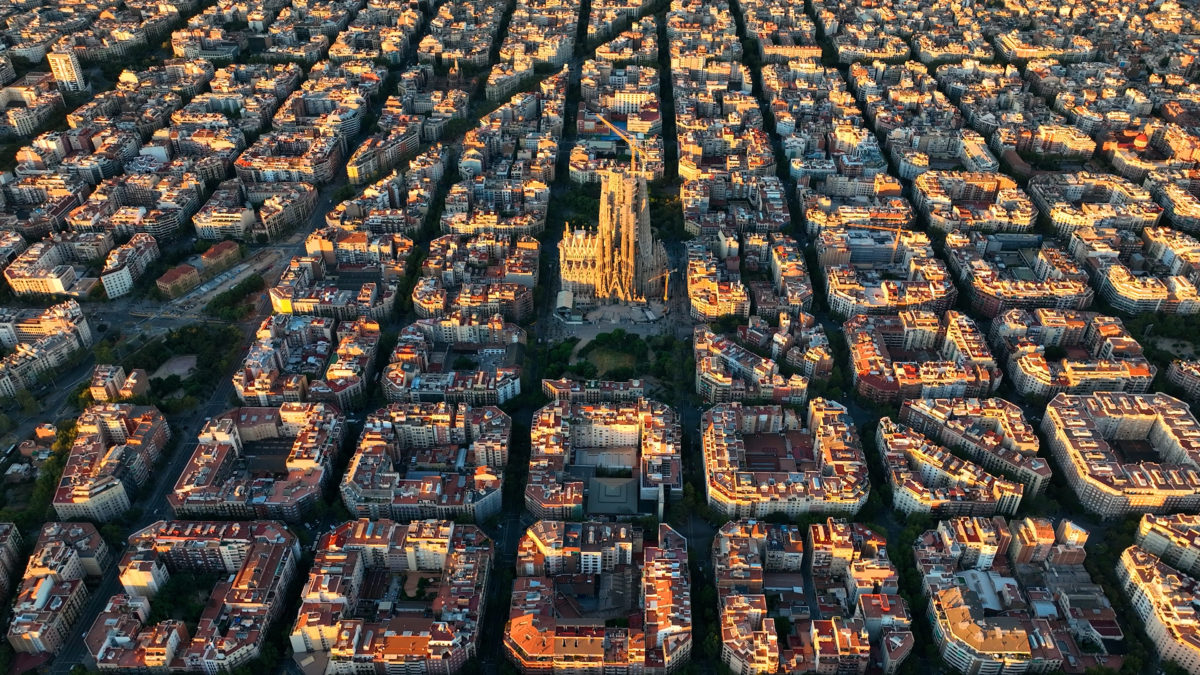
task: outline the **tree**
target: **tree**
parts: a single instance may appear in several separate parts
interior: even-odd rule
[[[104,524],[100,529],[99,532],[104,540],[108,542],[113,547],[119,550],[123,547],[126,540],[124,530],[119,526],[112,522]]]
[[[1189,671],[1174,661],[1166,660],[1161,663],[1161,669],[1165,675],[1186,675]]]
[[[22,389],[17,392],[16,397],[17,404],[21,407],[22,412],[27,416],[31,416],[35,415],[41,411],[41,404],[34,395],[27,390]]]
[[[791,622],[787,617],[781,616],[775,616],[774,619],[776,630],[779,640],[779,644],[787,644],[788,637],[791,633]]]
[[[117,356],[113,348],[113,345],[109,338],[98,342],[94,347],[93,352],[96,362],[100,364],[114,364],[117,360]]]
[[[568,369],[571,372],[587,379],[595,378],[598,373],[597,365],[589,361],[581,361],[571,365]]]
[[[1053,345],[1045,347],[1043,355],[1047,361],[1059,361],[1067,357],[1067,352],[1064,347],[1056,345]]]
[[[266,281],[259,275],[255,274],[248,277],[229,290],[222,292],[212,299],[204,308],[203,313],[231,321],[241,320],[251,311],[248,306],[243,305],[244,300],[253,294],[266,288]]]
[[[0,435],[6,434],[11,430],[13,425],[11,419],[6,415],[0,412]]]
[[[75,387],[69,395],[67,400],[69,404],[81,411],[85,409],[93,403],[93,399],[90,388],[90,382],[84,381]]]

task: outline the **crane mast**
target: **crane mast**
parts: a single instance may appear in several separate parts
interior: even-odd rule
[[[900,233],[906,230],[903,225],[898,225],[894,227],[887,227],[863,224],[844,225],[845,229],[864,229],[890,232],[894,234],[894,238],[891,255],[890,264],[894,264],[900,238]]]
[[[596,117],[622,140],[628,145],[631,151],[631,172],[637,174],[637,164],[638,156],[642,154],[643,164],[645,159],[644,155],[636,140],[631,137],[604,117],[603,115],[597,114]]]

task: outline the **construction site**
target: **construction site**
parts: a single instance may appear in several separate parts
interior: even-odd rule
[[[559,301],[577,310],[593,309],[603,305],[645,305],[661,296],[664,305],[669,298],[669,268],[665,246],[653,238],[649,217],[649,200],[645,177],[638,173],[637,162],[640,151],[637,142],[606,120],[600,119],[628,143],[632,153],[631,168],[604,171],[601,182],[600,211],[596,230],[566,227],[559,248],[561,292],[568,294]],[[619,320],[637,320],[639,312],[635,311],[631,316],[610,317]],[[653,320],[656,315],[648,314],[643,319]]]

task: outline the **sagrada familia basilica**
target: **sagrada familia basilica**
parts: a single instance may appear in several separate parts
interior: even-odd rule
[[[612,170],[602,176],[599,227],[594,231],[579,229],[573,231],[567,226],[559,246],[562,289],[572,292],[577,306],[610,303],[642,303],[664,292],[668,281],[668,262],[664,245],[653,238],[650,225],[648,192],[645,178],[625,170]]]

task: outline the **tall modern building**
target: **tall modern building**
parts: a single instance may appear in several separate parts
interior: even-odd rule
[[[665,246],[652,237],[646,179],[625,170],[614,170],[603,173],[599,225],[596,231],[572,230],[567,226],[559,246],[562,289],[574,293],[575,304],[582,305],[609,302],[644,302],[654,297],[667,281],[667,260]]]
[[[49,52],[47,57],[53,76],[61,91],[66,92],[77,92],[84,91],[88,86],[82,69],[78,59],[74,52]]]

